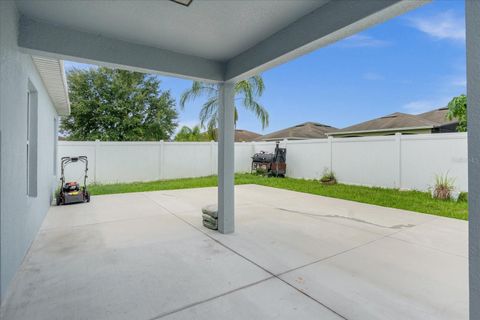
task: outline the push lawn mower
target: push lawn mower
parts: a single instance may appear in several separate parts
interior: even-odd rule
[[[86,202],[90,202],[90,195],[87,189],[86,182],[87,178],[88,166],[88,161],[86,156],[80,156],[76,157],[61,157],[61,185],[59,190],[56,195],[56,204],[59,205]],[[69,164],[78,162],[79,161],[85,163],[84,183],[82,188],[78,182],[65,182],[65,178],[64,171],[65,167]]]

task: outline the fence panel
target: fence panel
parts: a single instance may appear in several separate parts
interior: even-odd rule
[[[454,179],[454,184],[458,190],[468,190],[467,171],[468,164],[467,143],[467,136],[463,133],[452,133],[454,134],[420,135],[402,136],[401,156],[402,188],[409,189],[426,190],[434,185],[436,175],[447,175]]]
[[[326,168],[332,169],[341,183],[408,189],[427,190],[435,183],[435,175],[446,174],[455,179],[455,187],[461,191],[467,191],[467,135],[462,133],[399,136],[391,136],[352,138],[337,138],[296,141],[282,141],[281,146],[287,146],[287,176],[308,179],[319,179]],[[217,174],[217,164],[218,144],[214,142],[76,142],[60,141],[58,145],[58,157],[85,155],[89,157],[89,181],[101,183],[143,181],[205,176]],[[275,142],[235,143],[235,172],[250,172],[251,156],[259,151],[274,152]],[[81,180],[83,167],[76,164],[68,168],[67,180]]]
[[[332,141],[332,169],[335,173],[339,181],[343,183],[373,186],[381,186],[390,188],[399,187],[397,176],[398,169],[396,165],[397,161],[395,157],[397,153],[394,135],[386,137],[339,138]]]
[[[254,148],[255,148],[254,144],[250,143],[243,142],[239,143],[235,143],[235,171],[238,172],[250,172],[251,170],[251,163],[252,159],[251,158],[254,153]]]
[[[164,151],[162,168],[164,168],[163,178],[166,179],[196,177],[212,175],[212,144],[209,142],[167,142],[164,147]]]
[[[160,179],[159,166],[160,162],[159,158],[160,154],[160,143],[156,142],[98,142],[96,154],[96,181],[104,183],[144,181],[151,181]]]
[[[330,168],[330,147],[327,139],[317,140],[288,141],[286,144],[287,146],[287,176],[296,178],[315,179],[321,178],[324,170]]]

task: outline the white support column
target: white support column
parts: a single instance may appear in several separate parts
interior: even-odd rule
[[[222,233],[230,233],[234,232],[234,129],[234,82],[225,82],[220,84],[219,96],[218,133],[218,230]]]
[[[466,0],[466,25],[467,59],[467,94],[468,116],[468,157],[469,229],[469,260],[470,320],[480,319],[480,1],[474,0]]]

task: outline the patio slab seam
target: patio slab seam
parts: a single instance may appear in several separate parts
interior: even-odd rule
[[[264,280],[275,278],[294,289],[302,295],[314,301],[339,317],[343,319],[348,320],[347,318],[335,310],[321,302],[305,292],[302,291],[270,271],[257,263],[241,254],[235,250],[231,248],[194,225],[164,207],[153,199],[149,198],[145,193],[145,196],[162,208],[166,210],[171,214],[177,218],[203,234],[208,237],[212,240],[238,256],[249,262],[271,275],[270,277]],[[217,297],[213,297],[205,302],[213,300],[224,295],[220,295]],[[185,310],[189,308],[188,306],[177,311]],[[160,318],[152,318],[151,320]],[[163,317],[167,315],[163,315]]]
[[[378,238],[369,241],[364,243],[342,251],[316,260],[300,266],[275,274],[279,277],[291,272],[310,266],[336,257],[341,255],[369,245],[373,243],[384,239],[388,237],[389,236],[385,235]]]
[[[407,231],[409,229],[402,229],[393,233],[385,235],[354,247],[344,250],[340,252],[317,260],[301,266],[297,267],[291,269],[277,274],[279,277],[293,271],[295,271],[312,265],[338,256],[342,254],[347,253],[371,244],[380,240],[387,238],[395,240],[399,240],[407,243],[411,245],[414,245],[446,254],[462,258],[467,258],[463,256],[454,254],[440,250],[439,249],[409,241],[407,240],[394,237],[396,235],[403,232]],[[435,220],[439,219],[439,217],[435,217],[434,219],[422,222],[414,226],[413,228],[429,223]],[[370,231],[366,231],[366,232],[374,233]]]
[[[190,308],[203,304],[228,295],[241,290],[254,286],[269,280],[275,278],[274,276],[270,276],[266,278],[237,288],[222,293],[211,297],[206,299],[201,300],[184,306],[178,308],[158,315],[152,318],[148,319],[149,320],[155,320],[160,319],[165,317]]]

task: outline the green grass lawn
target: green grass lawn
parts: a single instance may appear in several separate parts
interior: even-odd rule
[[[248,174],[236,174],[235,181],[236,185],[245,184],[254,184],[301,192],[360,202],[382,206],[408,210],[448,217],[466,220],[468,219],[468,205],[466,201],[461,201],[457,202],[432,199],[429,193],[416,191],[400,191],[396,189],[392,189],[358,186],[339,184],[326,186],[315,180],[308,180],[288,178],[271,178]],[[207,187],[217,186],[217,176],[207,176],[209,177],[192,178],[146,182],[93,185],[89,186],[91,194],[95,195],[149,191]]]

